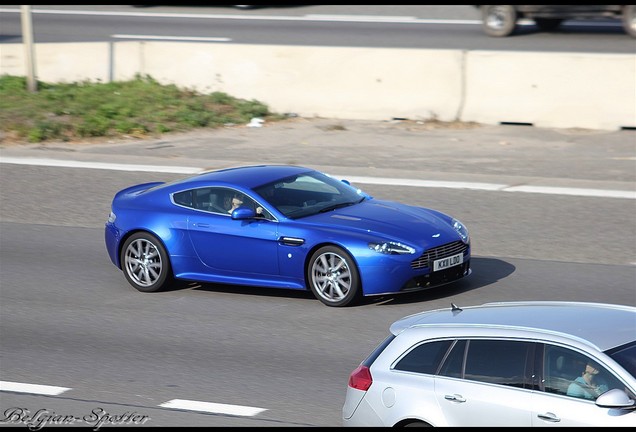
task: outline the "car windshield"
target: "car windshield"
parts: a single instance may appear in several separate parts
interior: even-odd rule
[[[357,204],[367,198],[366,194],[344,182],[324,174],[315,171],[292,176],[255,188],[255,192],[285,216],[292,219],[296,219]]]

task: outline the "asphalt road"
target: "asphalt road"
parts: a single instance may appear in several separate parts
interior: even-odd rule
[[[636,41],[625,33],[618,19],[586,20],[582,21],[568,20],[555,32],[539,32],[531,20],[521,20],[518,33],[512,37],[498,38],[487,37],[481,29],[480,13],[471,5],[287,5],[270,6],[249,10],[238,10],[227,5],[192,5],[137,7],[130,5],[36,5],[31,8],[35,43],[112,41],[117,40],[207,40],[219,43],[375,47],[392,48],[417,48],[471,50],[606,53],[636,53]],[[20,43],[23,38],[19,5],[0,6],[0,43]]]
[[[386,334],[389,324],[402,316],[432,308],[483,303],[489,301],[550,299],[608,302],[636,305],[636,220],[636,134],[632,131],[547,130],[528,127],[463,125],[441,128],[410,122],[357,122],[323,119],[296,119],[259,128],[240,126],[151,139],[93,143],[0,146],[0,346],[2,357],[0,380],[62,387],[70,389],[55,397],[12,392],[0,392],[0,414],[16,406],[83,418],[98,409],[114,414],[135,412],[151,418],[139,426],[338,426],[348,375]],[[134,291],[109,261],[103,243],[103,227],[113,193],[129,184],[182,177],[186,171],[250,163],[297,163],[349,178],[374,196],[430,206],[457,216],[471,229],[474,273],[464,281],[437,290],[371,300],[355,308],[331,309],[304,293],[239,287],[187,284],[171,291],[149,295]],[[265,410],[253,416],[207,413],[160,406],[177,398]],[[92,426],[83,419],[74,425]]]

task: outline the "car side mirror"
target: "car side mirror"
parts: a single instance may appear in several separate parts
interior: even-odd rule
[[[636,408],[636,401],[630,398],[626,392],[620,389],[613,389],[606,392],[599,396],[596,400],[596,405],[601,407],[608,408]]]
[[[248,207],[240,207],[236,209],[235,209],[231,214],[232,219],[240,220],[251,219],[255,218],[256,214],[254,210]]]
[[[357,190],[358,194],[368,199],[372,199],[373,197],[367,193],[358,188]],[[348,185],[353,187],[350,182],[350,181],[345,179],[341,179],[341,182]]]

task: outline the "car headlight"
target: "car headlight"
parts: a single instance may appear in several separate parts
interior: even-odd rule
[[[116,219],[116,214],[111,211],[108,217],[108,223],[114,223]]]
[[[452,222],[453,226],[454,230],[455,229],[462,239],[464,243],[468,243],[470,239],[468,231],[464,224],[458,220],[453,218]]]
[[[415,249],[411,247],[397,242],[393,242],[392,241],[379,243],[371,242],[367,245],[370,249],[380,253],[387,254],[411,254],[415,253]]]

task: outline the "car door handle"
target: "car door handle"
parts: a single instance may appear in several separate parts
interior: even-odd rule
[[[209,224],[205,223],[193,223],[193,226],[198,226],[200,228],[209,228]]]
[[[554,413],[548,412],[544,414],[539,414],[537,415],[539,419],[544,420],[550,422],[554,422],[554,423],[562,421],[561,420],[561,419],[557,417]]]
[[[446,400],[458,402],[466,402],[466,399],[460,395],[456,394],[452,394],[454,395],[445,395],[444,397]]]

